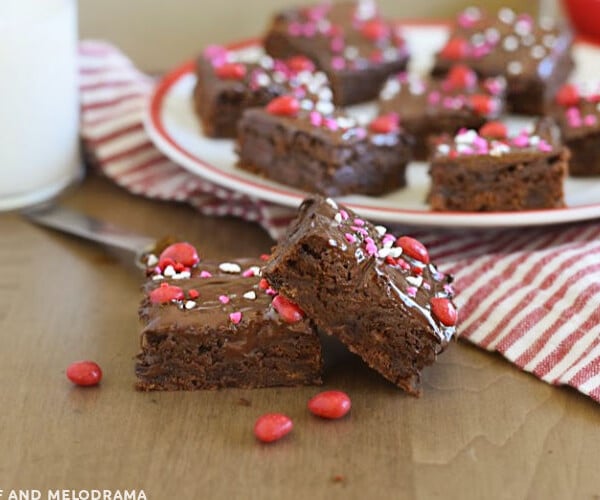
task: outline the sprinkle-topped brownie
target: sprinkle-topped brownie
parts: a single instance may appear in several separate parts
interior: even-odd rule
[[[526,129],[509,138],[505,125],[499,122],[490,122],[478,130],[461,130],[455,137],[440,138],[432,157],[430,167],[431,186],[429,202],[432,209],[442,211],[512,211],[534,209],[559,208],[565,206],[563,186],[568,170],[569,151],[561,142],[558,129],[551,120],[546,119],[538,122],[534,130]]]
[[[137,388],[141,390],[174,390],[213,389],[225,387],[253,388],[275,386],[291,386],[321,383],[321,349],[317,333],[299,308],[267,286],[261,275],[260,266],[265,263],[258,259],[240,259],[224,262],[200,261],[194,248],[186,243],[175,243],[163,252],[154,272],[144,288],[144,295],[139,312],[143,327],[141,334],[141,350],[138,356],[135,370],[138,378]]]
[[[355,193],[379,195],[405,186],[405,169],[410,157],[410,141],[400,127],[396,117],[379,117],[363,128],[355,119],[334,108],[331,103],[315,102],[308,99],[298,99],[293,96],[282,96],[275,99],[265,108],[256,108],[245,111],[239,125],[237,150],[239,158],[238,167],[311,193],[318,193],[333,196]]]
[[[209,46],[198,60],[196,73],[197,81],[194,92],[194,104],[196,113],[202,122],[204,135],[212,137],[233,138],[237,136],[237,124],[244,110],[253,107],[264,106],[276,96],[291,93],[300,98],[310,98],[314,100],[332,101],[332,93],[326,76],[323,72],[315,71],[315,63],[303,56],[298,56],[282,61],[256,51],[230,51],[220,46]]]
[[[452,301],[453,291],[450,285],[450,277],[440,273],[430,261],[427,250],[419,241],[408,236],[395,237],[382,226],[375,226],[329,198],[314,197],[303,201],[298,216],[265,265],[263,275],[272,287],[297,303],[323,331],[340,339],[345,345],[386,378],[413,395],[418,395],[422,368],[431,364],[446,347],[456,331],[457,312]]]
[[[507,81],[507,99],[509,107],[513,112],[536,115],[544,114],[559,88],[567,79],[574,66],[571,54],[572,36],[570,32],[558,26],[548,17],[537,22],[530,14],[519,14],[508,8],[501,8],[495,16],[486,14],[479,7],[470,7],[459,14],[446,44],[437,55],[433,72],[435,76],[445,75],[456,62],[463,62],[472,68],[482,77],[504,76]]]
[[[556,104],[552,113],[560,126],[563,140],[571,152],[571,156],[569,173],[574,176],[600,176],[600,84],[576,84],[570,83],[563,86],[558,92],[555,100]]]
[[[267,32],[264,43],[266,51],[274,57],[284,59],[297,54],[305,55],[314,61],[319,68],[326,72],[330,79],[336,104],[344,106],[376,98],[382,84],[389,75],[402,71],[406,68],[409,56],[406,43],[402,36],[398,26],[381,18],[373,0],[359,0],[352,2],[331,3],[326,2],[303,8],[291,8],[276,15]]]
[[[379,110],[382,115],[394,113],[398,116],[404,130],[415,138],[413,153],[415,159],[423,160],[428,157],[430,137],[444,133],[455,134],[461,127],[478,128],[486,122],[499,116],[504,108],[505,79],[501,77],[488,78],[481,80],[473,70],[463,65],[455,65],[443,80],[430,80],[406,73],[401,73],[389,78],[380,94]]]

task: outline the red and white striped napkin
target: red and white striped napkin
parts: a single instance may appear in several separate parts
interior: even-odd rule
[[[520,368],[551,384],[572,386],[600,403],[600,221],[540,228],[476,231],[403,230],[423,240],[442,270],[454,274],[460,318],[459,331],[462,338],[490,351],[497,351]],[[293,210],[236,193],[192,175],[161,154],[150,141],[142,125],[142,116],[154,81],[134,67],[130,60],[112,46],[103,42],[85,41],[80,46],[82,120],[81,133],[87,152],[102,173],[130,192],[152,198],[190,203],[202,213],[209,215],[231,215],[258,222],[275,240],[281,235],[294,214]]]

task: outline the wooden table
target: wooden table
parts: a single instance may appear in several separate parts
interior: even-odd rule
[[[350,415],[339,422],[320,421],[306,411],[306,401],[319,390],[315,387],[178,393],[139,393],[134,390],[133,358],[138,346],[137,308],[141,276],[95,245],[31,225],[15,214],[0,214],[0,371],[0,486],[6,499],[10,489],[39,489],[45,499],[48,490],[143,490],[147,499],[274,499],[527,498],[600,498],[600,409],[598,404],[570,389],[552,387],[520,371],[501,358],[458,341],[424,375],[424,396],[418,400],[405,395],[335,344],[326,345],[328,360],[324,387],[348,391],[354,404]],[[268,251],[272,242],[259,227],[239,220],[202,217],[186,206],[150,201],[129,195],[105,180],[91,175],[80,187],[62,197],[64,204],[156,238],[171,232],[198,244],[204,257],[225,258]],[[251,430],[257,415],[282,410],[295,421],[294,432],[279,443],[264,446],[255,441]],[[68,363],[85,357],[98,361],[106,374],[99,388],[84,389],[72,386],[63,373]]]

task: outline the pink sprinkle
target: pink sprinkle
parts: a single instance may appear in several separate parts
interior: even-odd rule
[[[344,58],[339,56],[336,56],[331,59],[331,65],[332,69],[337,70],[341,70],[345,68],[345,62]]]
[[[244,277],[251,277],[255,276],[254,270],[250,268],[246,270],[242,273],[243,278]]]
[[[492,50],[494,46],[488,43],[484,43],[484,44],[472,47],[471,53],[472,57],[476,58],[480,58],[485,56],[489,54]]]
[[[326,128],[330,130],[334,131],[338,130],[339,126],[337,122],[334,118],[324,118],[323,123]]]
[[[204,270],[200,272],[200,277],[203,278],[208,278],[212,277],[212,274],[209,272]]]
[[[349,233],[345,233],[344,236],[346,240],[350,243],[354,243],[356,242],[356,238],[353,234]]]
[[[538,150],[542,152],[551,152],[553,149],[551,145],[547,142],[544,140],[540,140],[540,141],[538,144]]]
[[[394,242],[396,241],[396,237],[390,233],[386,233],[383,237],[382,239],[382,243],[385,245],[389,243],[390,242]]]
[[[430,105],[436,105],[440,103],[441,99],[441,95],[439,91],[433,91],[428,94],[427,99],[427,100]]]
[[[314,37],[317,31],[316,24],[312,22],[304,24],[303,29],[303,35],[308,38],[310,38]]]
[[[465,10],[458,15],[457,20],[458,25],[464,28],[469,28],[473,27],[480,18],[477,11]]]
[[[228,314],[232,323],[237,324],[239,324],[241,320],[242,316],[242,313],[239,311]]]
[[[526,135],[521,134],[523,135],[516,136],[512,141],[513,145],[519,147],[525,147],[529,146],[529,137]]]
[[[422,285],[424,289],[429,290],[431,289],[431,287],[429,283],[425,282]]]
[[[219,301],[223,304],[226,304],[230,302],[230,298],[228,296],[224,295],[220,295],[219,297]]]
[[[586,115],[583,121],[584,125],[589,126],[594,126],[598,123],[597,118],[595,115],[588,114],[590,115]]]
[[[270,287],[266,289],[265,292],[267,295],[274,296],[278,294],[278,292],[272,288]]]
[[[226,59],[227,51],[223,46],[217,45],[209,45],[204,49],[203,54],[206,59],[210,60],[213,65],[220,65],[224,63]]]
[[[413,286],[408,286],[406,289],[407,295],[414,298],[417,294],[417,288]]]
[[[396,261],[396,265],[397,265],[404,270],[408,270],[410,269],[410,265],[403,259],[402,258],[398,258]]]
[[[371,256],[376,254],[378,251],[378,249],[372,238],[368,237],[366,238],[365,239],[365,248],[367,252],[367,254]]]
[[[344,48],[344,39],[341,37],[335,37],[333,38],[332,38],[330,43],[330,47],[333,52],[341,52]]]
[[[445,284],[443,287],[444,290],[446,294],[450,295],[454,295],[454,290],[452,286],[448,284]]]
[[[367,230],[361,227],[357,228],[356,231],[364,237],[368,236],[368,234],[369,234]]]
[[[353,222],[354,222],[354,225],[359,226],[363,226],[365,225],[365,221],[364,220],[359,218],[355,218]]]
[[[293,22],[288,25],[288,33],[292,36],[296,37],[301,35],[302,33],[302,27],[301,23]]]
[[[343,209],[342,208],[339,212],[342,218],[342,220],[347,220],[349,217],[348,212]]]
[[[485,80],[484,85],[485,89],[493,95],[496,96],[500,95],[504,91],[504,86],[499,79],[495,78],[490,78]]]
[[[320,127],[322,125],[323,121],[323,117],[319,112],[315,111],[311,111],[309,115],[309,117],[311,125],[312,125],[316,127]]]

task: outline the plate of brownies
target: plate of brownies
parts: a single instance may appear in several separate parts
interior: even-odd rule
[[[197,60],[183,64],[162,78],[150,100],[144,123],[152,140],[167,156],[191,172],[227,189],[286,206],[297,207],[309,193],[337,198],[362,215],[380,221],[423,225],[488,227],[548,224],[600,217],[600,48],[574,40],[569,30],[548,19],[540,19],[505,8],[489,14],[476,7],[465,9],[451,23],[395,22],[384,19],[370,2],[348,2],[285,10],[273,18],[263,39],[205,48]]]

